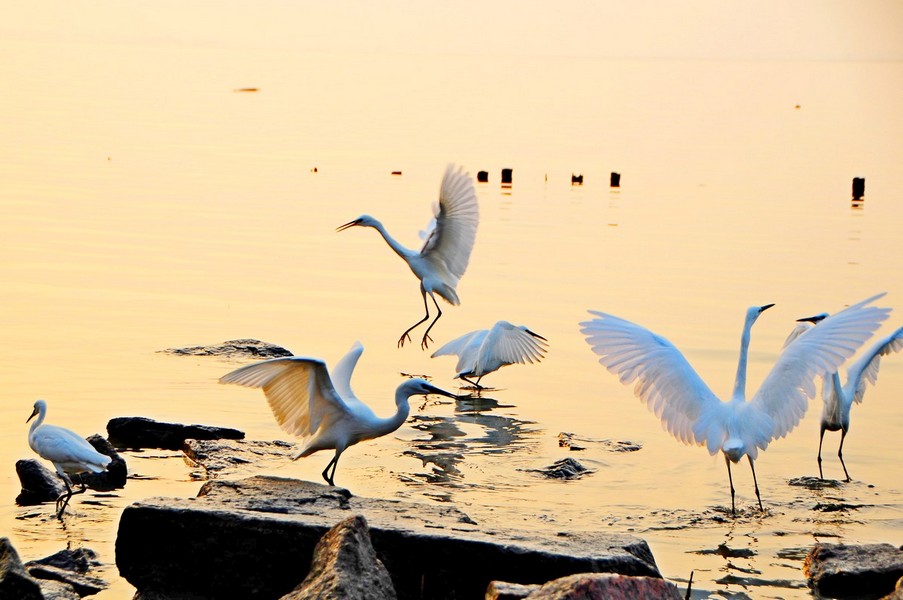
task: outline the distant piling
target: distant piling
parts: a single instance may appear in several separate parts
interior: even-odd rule
[[[501,185],[511,185],[513,180],[513,170],[510,168],[504,168],[501,172]]]
[[[620,173],[615,172],[611,172],[610,181],[610,187],[616,188],[620,187],[620,180],[621,176]]]
[[[864,198],[865,184],[865,178],[855,177],[852,182],[852,201],[860,201]]]
[[[583,185],[583,179],[584,179],[582,174],[573,174],[572,172],[571,179],[571,184],[574,185]]]
[[[489,175],[487,171],[479,171],[477,174],[477,181],[480,183],[487,183],[488,181]]]

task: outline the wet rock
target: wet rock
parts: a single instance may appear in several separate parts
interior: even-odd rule
[[[88,472],[71,476],[70,479],[75,483],[81,483],[94,490],[101,491],[108,491],[123,488],[127,482],[128,470],[125,460],[116,451],[107,439],[97,433],[85,439],[100,453],[110,457],[111,461],[107,467],[107,470],[100,473],[92,473]]]
[[[160,422],[144,417],[118,417],[108,421],[107,430],[110,441],[118,448],[158,448],[172,450],[177,450],[181,449],[186,439],[200,439],[204,440],[219,439],[243,439],[245,433],[235,429],[203,425],[189,425]]]
[[[116,543],[116,562],[120,573],[143,597],[193,594],[201,598],[277,598],[290,592],[306,577],[316,544],[327,530],[350,516],[363,515],[367,520],[374,549],[389,572],[399,599],[430,597],[477,598],[483,596],[491,580],[501,580],[529,584],[549,581],[572,573],[603,572],[661,577],[646,542],[633,537],[602,532],[575,532],[565,536],[483,529],[454,506],[355,497],[342,488],[283,478],[258,476],[238,481],[211,480],[204,484],[197,498],[152,498],[127,506],[121,516]]]
[[[536,469],[530,471],[541,474],[548,478],[565,479],[567,480],[579,478],[594,471],[587,468],[573,458],[564,458],[542,469]]]
[[[396,595],[389,573],[374,551],[366,521],[363,516],[357,515],[344,520],[327,532],[316,545],[310,570],[304,581],[288,595],[283,596],[281,600],[305,600],[311,598],[340,598],[344,600],[396,600]]]
[[[52,580],[38,580],[43,600],[79,600],[82,598],[71,585],[60,581]]]
[[[16,462],[15,468],[20,481],[21,490],[15,501],[19,506],[28,506],[56,500],[65,490],[64,484],[56,472],[49,469],[36,459],[21,459]]]
[[[6,598],[20,600],[43,600],[39,584],[26,572],[18,554],[8,538],[4,537],[0,539],[0,598]]]
[[[864,598],[879,598],[893,591],[895,584],[903,575],[903,549],[887,544],[848,545],[844,544],[818,544],[811,549],[804,562],[803,569],[809,586],[822,596],[833,597],[841,597],[854,596]]]
[[[591,573],[572,575],[549,582],[527,596],[527,600],[681,600],[683,596],[674,584],[660,578],[648,577],[639,577]]]
[[[612,452],[633,452],[641,449],[642,445],[634,442],[603,439],[596,439],[583,437],[579,437],[572,433],[565,432],[561,432],[558,436],[559,447],[564,447],[568,448],[572,451],[579,451],[584,450],[591,445],[601,446],[604,450]]]
[[[80,547],[73,550],[65,549],[47,557],[30,561],[25,564],[26,569],[39,565],[51,566],[79,573],[87,573],[91,568],[100,564],[94,551],[89,548]]]
[[[802,476],[804,477],[793,478],[788,481],[789,486],[802,487],[812,490],[818,490],[828,488],[837,488],[841,487],[843,482],[836,480],[827,479],[811,476]]]
[[[250,465],[257,469],[267,465],[288,462],[297,451],[297,444],[281,441],[235,440],[200,440],[188,439],[182,448],[188,463],[201,469],[191,475],[196,479],[213,479],[219,477],[233,477],[239,474]]]
[[[872,505],[858,504],[852,504],[840,502],[830,502],[826,503],[817,503],[811,510],[822,512],[846,512],[850,510],[857,510],[864,507],[868,507]]]
[[[26,569],[34,579],[43,579],[59,581],[72,587],[76,592],[80,596],[94,595],[107,588],[108,584],[103,580],[73,571],[50,565],[36,564]]]
[[[528,585],[511,583],[507,582],[494,581],[490,583],[485,595],[485,600],[521,600],[525,598],[535,591],[541,588],[541,584],[532,584]]]
[[[284,357],[293,355],[289,350],[277,345],[253,339],[238,339],[224,342],[220,344],[205,346],[196,346],[180,348],[171,348],[160,352],[176,355],[189,356],[244,357],[262,359]]]
[[[732,548],[721,542],[716,549],[708,549],[696,551],[697,554],[704,555],[718,555],[727,558],[750,558],[756,555],[756,551],[746,548]]]

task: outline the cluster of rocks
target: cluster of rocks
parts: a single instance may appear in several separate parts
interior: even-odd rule
[[[22,600],[77,600],[83,597],[96,594],[108,587],[106,582],[89,574],[91,569],[99,564],[95,553],[87,548],[78,548],[74,550],[63,550],[45,558],[23,563],[8,538],[0,538],[0,598]]]

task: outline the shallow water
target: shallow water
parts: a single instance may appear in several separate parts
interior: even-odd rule
[[[209,24],[171,24],[163,14],[132,36],[87,27],[87,14],[69,15],[85,29],[33,25],[3,38],[9,87],[0,100],[4,114],[16,114],[0,140],[4,344],[0,344],[0,380],[3,384],[0,437],[0,526],[26,560],[79,544],[97,549],[113,587],[99,598],[126,598],[132,588],[117,578],[113,545],[121,509],[136,499],[158,495],[194,495],[199,486],[177,452],[127,453],[132,479],[120,492],[75,496],[63,524],[51,518],[51,506],[16,507],[15,459],[30,457],[24,421],[39,396],[49,402],[49,420],[84,434],[103,433],[108,418],[130,415],[241,428],[252,439],[283,438],[260,392],[215,383],[241,361],[162,354],[163,349],[253,336],[334,363],[358,339],[366,346],[354,379],[355,392],[385,415],[402,374],[426,374],[439,386],[455,390],[453,358],[431,359],[415,345],[396,349],[397,336],[423,311],[415,280],[372,230],[335,231],[335,227],[365,212],[378,216],[403,243],[416,247],[447,160],[490,173],[490,183],[477,185],[482,221],[469,268],[458,289],[463,305],[448,308],[433,331],[436,344],[502,319],[525,324],[551,341],[548,357],[538,365],[508,367],[487,377],[480,400],[415,402],[408,422],[393,435],[355,447],[344,454],[335,480],[355,494],[453,503],[487,528],[513,526],[549,532],[577,529],[631,532],[648,541],[664,576],[683,586],[692,570],[695,589],[760,598],[806,598],[801,559],[815,541],[902,542],[903,500],[898,461],[903,452],[898,398],[903,390],[903,357],[885,358],[878,384],[855,409],[844,455],[854,481],[842,484],[834,434],[825,440],[826,485],[815,484],[819,407],[814,404],[798,428],[761,454],[755,466],[766,512],[759,514],[747,465],[733,468],[740,516],[731,519],[724,460],[672,440],[630,391],[596,363],[577,326],[594,308],[644,324],[679,346],[717,394],[730,392],[744,307],[775,302],[752,331],[750,394],[768,371],[795,319],[888,291],[882,304],[898,308],[903,294],[898,246],[903,182],[903,64],[895,62],[619,60],[316,51],[289,37],[228,37]],[[293,463],[247,470],[318,480],[330,455],[324,453]],[[592,470],[576,480],[549,480],[534,472],[568,456]],[[852,207],[848,197],[853,176],[866,176],[866,202]],[[574,433],[583,451],[558,446],[561,432]],[[499,170],[514,168],[514,186],[499,186]],[[607,186],[611,171],[622,172],[621,189]],[[571,172],[585,175],[584,186],[570,186]],[[618,441],[640,446],[625,453]],[[901,322],[893,315],[881,333]]]

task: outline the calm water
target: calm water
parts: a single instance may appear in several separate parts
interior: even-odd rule
[[[134,500],[155,495],[194,495],[199,486],[178,454],[153,451],[125,455],[134,478],[117,494],[76,497],[63,524],[51,519],[51,506],[17,508],[14,460],[31,456],[24,421],[38,397],[49,401],[49,420],[89,436],[118,415],[239,427],[252,439],[283,438],[260,392],[215,383],[239,362],[163,355],[161,349],[253,336],[334,363],[358,339],[366,346],[353,383],[359,396],[387,415],[402,373],[428,374],[437,385],[454,389],[454,362],[394,343],[423,310],[415,279],[372,230],[335,233],[335,227],[365,212],[377,216],[405,244],[417,246],[446,161],[490,172],[490,183],[477,185],[482,219],[470,266],[459,287],[462,305],[448,308],[433,332],[436,343],[503,319],[527,325],[550,340],[551,352],[541,365],[505,368],[483,381],[497,388],[478,402],[416,404],[408,422],[393,435],[346,452],[335,479],[356,494],[455,504],[487,527],[520,527],[551,533],[574,529],[632,532],[648,541],[664,575],[681,585],[693,570],[695,587],[756,597],[804,598],[801,557],[816,540],[903,543],[903,487],[900,482],[902,357],[885,359],[878,384],[855,409],[844,455],[854,482],[818,490],[789,484],[795,478],[817,475],[818,406],[814,404],[799,428],[761,454],[756,469],[767,514],[757,514],[748,467],[734,469],[741,518],[723,518],[730,501],[723,459],[672,440],[629,390],[599,366],[577,329],[588,308],[603,310],[642,323],[676,343],[717,393],[730,393],[744,308],[752,304],[777,303],[753,329],[750,394],[771,366],[795,319],[888,291],[884,304],[898,309],[903,301],[899,232],[903,215],[903,63],[889,62],[614,60],[314,51],[290,37],[226,37],[209,26],[196,38],[150,23],[132,38],[104,29],[91,35],[36,25],[4,38],[3,134],[0,138],[0,220],[3,342],[0,346],[0,418],[0,527],[27,561],[78,544],[97,549],[113,586],[102,598],[127,598],[132,588],[117,578],[113,547],[120,510]],[[578,481],[548,481],[531,472],[570,455],[595,471]],[[316,480],[330,456],[324,453],[265,472]],[[843,475],[835,456],[838,435],[826,437],[826,477]],[[865,205],[850,206],[850,183],[854,176],[867,177]],[[558,446],[558,433],[573,432],[587,449],[574,453]],[[725,558],[712,552],[719,544],[753,552],[752,558]],[[640,452],[616,453],[607,440],[641,444]],[[514,168],[513,187],[499,186],[499,170]],[[611,170],[623,173],[620,191],[607,187]],[[824,512],[818,504],[850,504],[847,510]],[[570,186],[571,172],[585,175],[583,187]],[[881,333],[902,322],[894,315]]]

